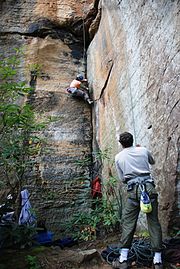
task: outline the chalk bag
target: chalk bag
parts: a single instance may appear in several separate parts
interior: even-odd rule
[[[145,190],[145,186],[143,185],[141,185],[139,186],[141,191],[140,202],[140,208],[143,213],[150,213],[152,211],[152,207],[150,199],[148,194]]]

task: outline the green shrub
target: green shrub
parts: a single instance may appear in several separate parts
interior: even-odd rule
[[[121,220],[122,211],[121,198],[120,194],[115,196],[117,189],[115,184],[116,182],[115,178],[108,181],[108,187],[111,188],[111,192],[107,191],[107,186],[104,186],[104,194],[101,199],[97,198],[98,199],[92,199],[92,208],[84,212],[75,213],[68,223],[65,224],[65,234],[69,234],[75,238],[75,239],[79,239],[87,241],[89,240],[93,240],[97,238],[99,234],[104,233],[111,233],[119,227]]]
[[[41,152],[42,143],[44,142],[37,133],[44,128],[45,124],[46,123],[38,122],[37,117],[31,106],[27,102],[31,90],[26,81],[21,81],[18,77],[18,70],[20,66],[20,58],[22,54],[21,50],[15,49],[15,50],[12,56],[8,58],[3,58],[0,54],[0,181],[1,187],[9,190],[13,197],[14,206],[13,204],[12,207],[14,209],[17,221],[21,209],[19,201],[19,195],[22,188],[27,182],[26,179],[26,173],[32,168],[35,159]],[[22,245],[32,238],[34,233],[34,229],[30,227],[20,226],[11,223],[8,227],[1,227],[0,234],[0,241],[3,246],[10,245]],[[1,201],[2,204],[5,201]]]
[[[38,260],[36,256],[27,255],[26,258],[26,260],[28,264],[28,269],[40,269],[40,267],[38,263]]]
[[[5,186],[9,188],[11,192],[18,194],[25,182],[25,173],[33,166],[33,158],[40,153],[42,141],[36,132],[40,130],[46,125],[43,123],[38,123],[34,112],[30,105],[26,104],[26,100],[31,89],[27,84],[26,81],[19,81],[17,77],[17,72],[20,62],[19,58],[22,52],[16,49],[13,56],[9,58],[4,58],[0,60],[0,171],[1,179],[0,177],[1,185],[4,181]]]

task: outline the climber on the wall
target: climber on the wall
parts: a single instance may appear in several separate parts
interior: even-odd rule
[[[77,98],[81,98],[86,101],[90,104],[94,103],[93,102],[90,98],[87,92],[88,90],[89,89],[82,84],[83,82],[87,82],[87,79],[84,79],[83,75],[79,74],[80,75],[77,75],[76,79],[73,80],[70,85],[67,89],[67,92],[71,94],[72,94],[73,97]]]

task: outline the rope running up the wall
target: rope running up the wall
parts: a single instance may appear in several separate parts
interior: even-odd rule
[[[137,138],[135,124],[135,118],[134,114],[133,101],[132,91],[130,79],[129,75],[129,71],[127,69],[127,79],[129,88],[130,96],[131,109],[132,115],[132,121],[134,136],[134,140],[136,146],[137,140]],[[126,68],[128,68],[127,52],[126,48],[125,50],[125,56]]]
[[[82,19],[83,25],[83,30],[82,28],[83,32],[83,56],[82,65],[82,69],[81,71],[85,72],[86,56],[86,36],[85,21],[85,12],[86,0],[84,2],[83,11],[83,15]]]

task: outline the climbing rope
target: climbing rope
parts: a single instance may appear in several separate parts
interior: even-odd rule
[[[137,138],[136,134],[135,121],[134,110],[133,105],[133,101],[132,90],[130,81],[129,72],[127,69],[127,79],[129,88],[130,96],[131,109],[132,115],[132,124],[133,126],[134,140],[136,146]],[[126,67],[128,67],[127,52],[126,48],[125,50],[125,57]]]
[[[143,239],[139,240],[134,240],[134,242],[132,244],[131,248],[129,252],[129,259],[130,261],[134,261],[139,265],[150,265],[153,259],[153,252],[151,246],[150,241],[146,239]]]
[[[81,72],[79,72],[80,74],[83,70],[84,74],[85,72],[86,56],[86,36],[85,21],[85,12],[86,0],[84,1],[83,12],[82,20],[83,26],[82,24],[83,38],[83,53],[82,64],[81,66],[82,66],[82,70],[79,70]],[[78,69],[81,69],[81,67],[80,68]]]
[[[130,80],[129,73],[127,70],[127,79],[129,88],[130,96],[131,109],[132,113],[132,122],[133,128],[134,138],[135,146],[136,144],[137,138],[135,124],[135,119],[133,105],[133,101],[132,90]],[[127,52],[125,49],[125,58],[126,66],[128,66],[127,63],[128,63],[127,58]],[[100,97],[94,100],[94,102],[98,101],[99,99],[100,101],[101,95]],[[108,75],[109,76],[110,76],[111,70],[113,66],[113,63],[110,69],[110,71]],[[122,0],[118,0],[118,5],[120,5],[121,1]],[[101,90],[104,90],[104,86],[103,89]]]
[[[86,56],[86,36],[85,27],[84,14],[86,13],[83,13],[83,64],[85,64]]]
[[[153,258],[153,253],[149,239],[135,239],[134,241],[133,239],[132,245],[129,251],[128,257],[128,261],[132,263],[133,262],[134,262],[138,265],[150,266],[152,264]],[[112,247],[108,246],[108,247],[106,250],[102,251],[101,256],[105,259],[107,263],[112,264],[112,261],[118,258],[119,258],[120,252],[121,252],[121,248],[119,247]]]
[[[135,118],[134,114],[133,101],[132,90],[130,80],[129,73],[127,70],[127,79],[129,88],[130,96],[131,109],[132,115],[132,123],[133,127],[134,139],[135,145],[137,144],[136,141],[137,143],[137,138],[135,124]],[[128,63],[127,50],[125,48],[125,57],[126,67],[129,65],[127,65]],[[121,0],[117,0],[119,8],[120,8]]]

